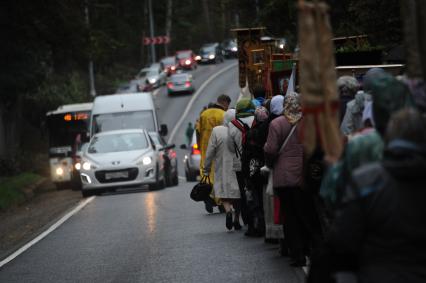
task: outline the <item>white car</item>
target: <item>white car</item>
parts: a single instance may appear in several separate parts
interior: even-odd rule
[[[136,77],[137,79],[144,78],[146,79],[146,85],[156,88],[160,87],[165,84],[167,79],[167,75],[162,66],[162,64],[152,64],[150,67],[142,69],[138,74]]]
[[[159,189],[164,187],[165,180],[163,160],[145,130],[137,129],[121,130],[98,133],[93,136],[88,147],[83,154],[81,162],[80,176],[82,183],[82,193],[84,197],[101,193],[109,189],[120,187],[149,185],[150,189]]]

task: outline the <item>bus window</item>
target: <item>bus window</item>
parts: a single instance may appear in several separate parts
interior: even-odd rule
[[[56,114],[47,117],[47,122],[49,134],[49,144],[50,148],[55,147],[59,147],[70,146],[74,145],[75,141],[78,136],[82,137],[84,139],[88,131],[89,121],[88,119],[78,119],[74,120],[66,119],[63,114]],[[75,115],[73,114],[66,114],[69,115]]]

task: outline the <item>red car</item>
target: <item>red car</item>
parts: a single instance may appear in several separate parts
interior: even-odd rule
[[[197,67],[197,63],[195,59],[195,55],[192,50],[184,50],[182,51],[177,51],[176,54],[176,59],[178,63],[178,68],[183,69],[190,69],[190,70],[198,68]]]
[[[161,62],[164,68],[165,73],[166,71],[167,76],[169,76],[175,73],[177,68],[177,62],[175,57],[173,56],[169,56],[171,57],[166,57],[162,59],[161,58]]]

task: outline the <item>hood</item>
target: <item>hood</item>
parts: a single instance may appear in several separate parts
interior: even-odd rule
[[[387,171],[389,171],[391,175],[397,179],[406,180],[415,180],[424,178],[424,175],[426,171],[426,148],[422,148],[417,145],[410,142],[399,140],[395,140],[397,141],[390,142],[385,151],[384,154],[383,164]]]
[[[275,115],[282,115],[284,110],[284,96],[280,95],[275,95],[271,100],[270,108],[270,112]]]
[[[157,80],[159,77],[159,75],[147,75],[146,79],[147,78],[149,80],[153,79]]]
[[[145,148],[147,149],[132,151],[119,152],[105,153],[100,153],[94,154],[86,153],[84,157],[88,159],[101,166],[112,165],[112,162],[119,162],[120,166],[122,164],[132,164],[134,163],[143,156],[153,150],[150,148]]]

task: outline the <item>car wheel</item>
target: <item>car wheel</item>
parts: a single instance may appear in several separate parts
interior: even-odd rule
[[[158,190],[164,188],[165,184],[165,180],[166,176],[165,175],[161,181],[159,177],[158,167],[157,166],[156,181],[154,184],[150,184],[149,186],[149,190]]]
[[[55,183],[55,186],[58,191],[60,190],[64,190],[67,189],[67,183],[62,183],[62,182],[60,183]]]
[[[196,176],[197,178],[196,174],[195,174],[191,172],[187,172],[186,177],[188,182],[192,182],[196,181]]]
[[[179,184],[179,178],[177,172],[176,173],[174,177],[173,176],[172,185],[174,186],[178,186]]]
[[[86,197],[90,197],[90,196],[94,195],[94,192],[90,190],[82,190],[84,189],[81,190],[82,196],[86,198]]]
[[[165,183],[166,187],[169,187],[173,185],[173,181],[172,179],[170,167],[166,170],[164,178],[165,179]]]

